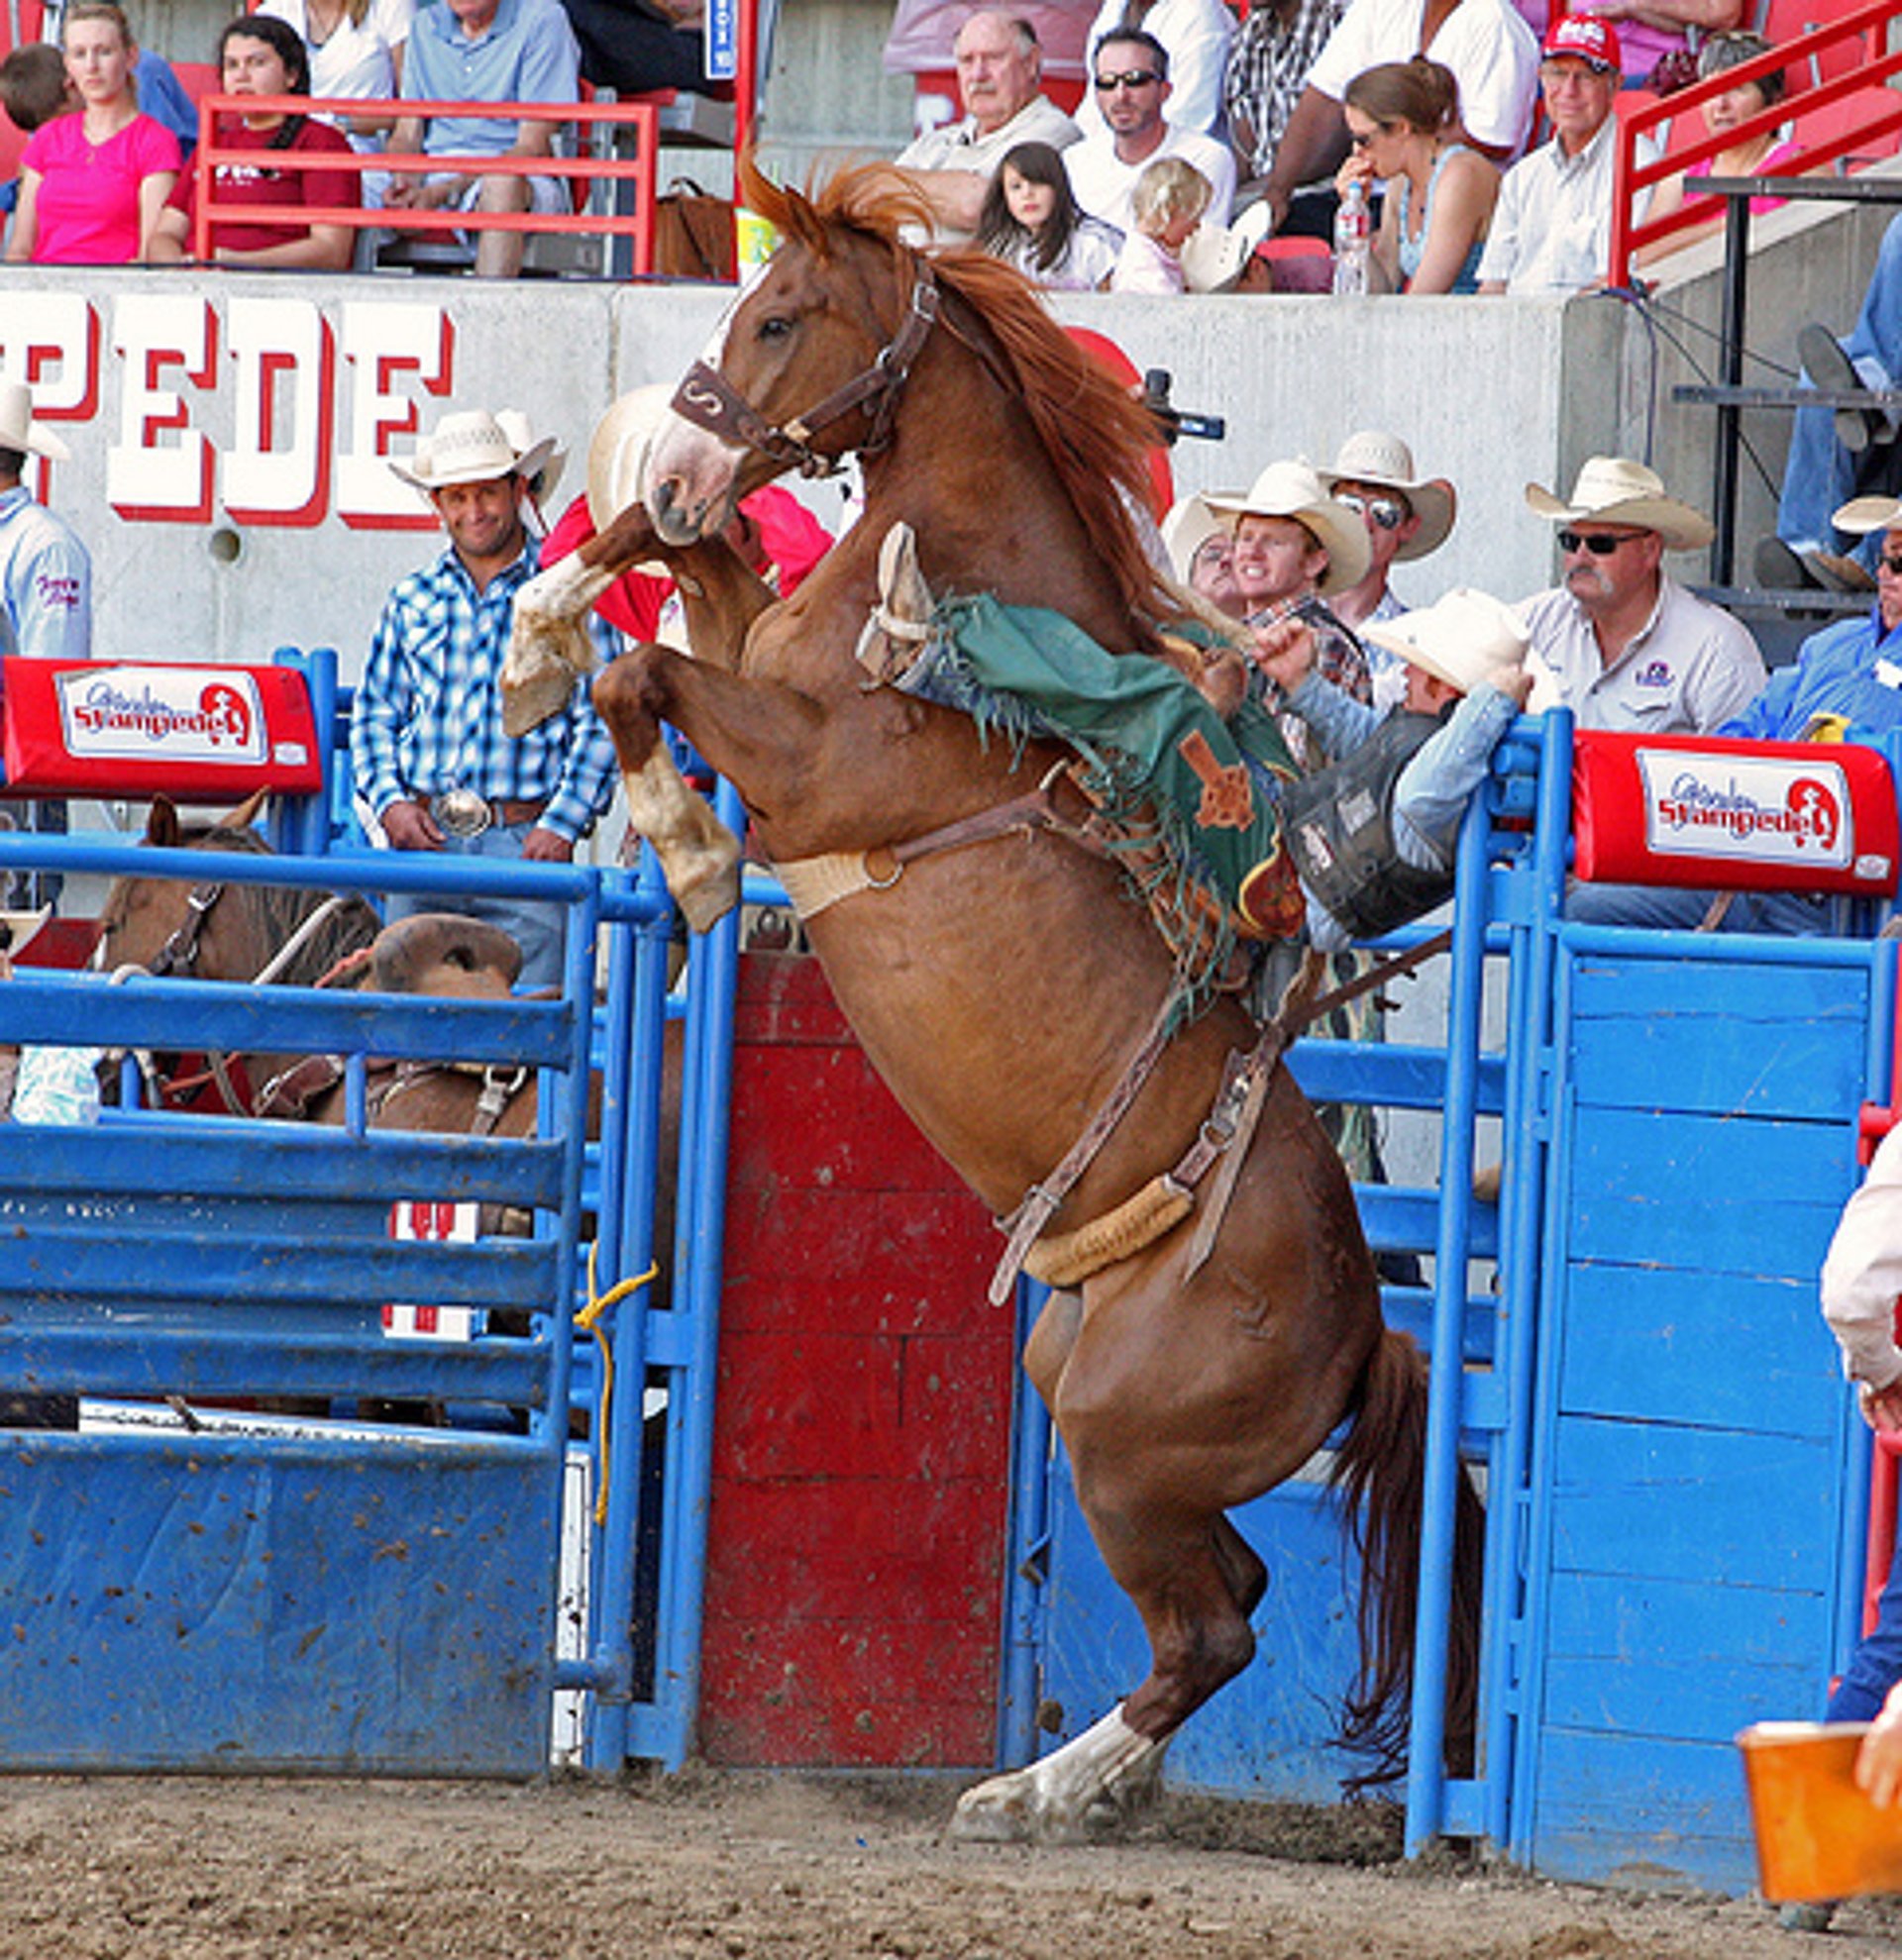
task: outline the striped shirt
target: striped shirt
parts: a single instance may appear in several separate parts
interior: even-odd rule
[[[393,587],[379,620],[352,715],[351,754],[356,789],[378,817],[396,800],[422,800],[460,786],[491,799],[549,800],[540,825],[574,841],[608,804],[616,764],[611,738],[595,713],[585,683],[577,682],[565,710],[518,739],[504,734],[499,683],[516,591],[538,568],[538,544],[530,538],[521,556],[479,591],[453,547]],[[590,613],[587,628],[603,661],[614,654],[612,631]]]

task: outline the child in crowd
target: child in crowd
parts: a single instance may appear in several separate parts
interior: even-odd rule
[[[61,20],[61,47],[66,72],[80,100],[78,114],[56,114],[33,134],[24,153],[19,200],[6,254],[9,262],[100,264],[136,262],[182,165],[181,148],[172,133],[140,110],[135,73],[139,51],[124,12],[113,0],[72,0]]]
[[[1126,238],[1110,283],[1111,290],[1152,294],[1181,293],[1187,288],[1180,253],[1210,204],[1214,190],[1208,178],[1181,157],[1164,156],[1148,164],[1137,179],[1132,198],[1136,229]]]
[[[1102,286],[1113,270],[1122,238],[1114,228],[1081,211],[1060,153],[1048,143],[1029,142],[1015,146],[1004,158],[987,191],[978,229],[978,242],[985,250],[1012,264],[1038,285],[1054,290],[1093,290]]]

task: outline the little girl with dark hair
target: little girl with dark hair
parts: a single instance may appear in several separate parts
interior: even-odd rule
[[[979,223],[978,242],[987,251],[1012,264],[1038,285],[1055,290],[1086,290],[1100,287],[1112,269],[1122,241],[1119,232],[1080,210],[1060,153],[1047,143],[1026,142],[1007,152],[989,187]]]

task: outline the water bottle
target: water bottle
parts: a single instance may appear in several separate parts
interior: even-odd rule
[[[1364,295],[1369,289],[1368,271],[1371,246],[1371,227],[1366,185],[1358,177],[1350,182],[1339,200],[1333,228],[1333,253],[1332,291],[1337,295]]]
[[[104,1052],[97,1047],[30,1045],[22,1049],[11,1113],[15,1122],[53,1124],[88,1124],[99,1120],[100,1098],[97,1066]]]

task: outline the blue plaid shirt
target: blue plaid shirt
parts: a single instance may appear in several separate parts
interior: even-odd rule
[[[452,546],[431,566],[399,580],[386,601],[355,700],[350,749],[356,788],[379,818],[392,803],[463,787],[492,799],[549,800],[539,824],[572,840],[579,837],[609,802],[617,764],[610,736],[591,706],[587,683],[579,680],[564,711],[518,739],[504,735],[499,682],[516,591],[538,569],[539,546],[531,537],[520,557],[479,591]],[[614,655],[614,635],[598,616],[589,614],[588,628],[603,662]]]

